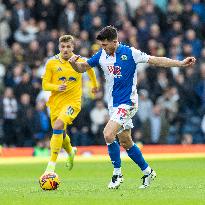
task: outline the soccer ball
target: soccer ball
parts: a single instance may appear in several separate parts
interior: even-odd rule
[[[44,190],[55,190],[59,187],[60,181],[58,175],[55,173],[46,173],[48,174],[44,174],[40,177],[39,181],[40,187]]]

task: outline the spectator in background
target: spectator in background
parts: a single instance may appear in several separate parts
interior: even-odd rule
[[[153,104],[151,100],[149,99],[148,92],[148,91],[143,89],[139,91],[139,95],[138,110],[137,114],[139,118],[141,123],[145,123],[149,118],[152,111]]]
[[[153,67],[149,67],[146,69],[147,75],[149,86],[149,88],[150,98],[155,102],[157,99],[162,93],[164,89],[168,86],[169,82],[167,76],[167,72],[164,70],[160,70],[157,72],[152,72],[156,69]],[[155,79],[157,80],[152,80]]]
[[[11,30],[9,24],[9,22],[11,18],[11,13],[8,11],[4,10],[4,7],[0,7],[0,45],[6,46],[7,45],[7,41],[9,38],[11,34]]]
[[[22,22],[23,22],[27,21],[30,17],[30,13],[28,9],[25,8],[25,4],[24,4],[23,0],[19,0],[15,2],[12,12],[12,17],[11,26],[12,32],[14,32],[21,27]]]
[[[18,106],[17,101],[14,95],[13,90],[12,88],[8,87],[6,87],[4,92],[4,96],[2,100],[1,101],[1,107],[3,116],[0,118],[3,119],[3,131],[4,133],[3,138],[3,142],[4,142],[6,146],[15,146],[17,143],[17,133],[16,129],[17,117]]]
[[[205,12],[205,7],[204,2],[202,2],[199,0],[192,0],[192,8],[193,12],[197,13],[199,15],[202,22],[205,23],[205,15],[204,10]]]
[[[35,40],[34,40],[29,43],[28,50],[26,51],[25,58],[28,66],[31,67],[36,66],[40,66],[43,59],[43,50],[41,49],[40,48],[39,42]]]
[[[137,25],[138,32],[138,36],[139,48],[142,49],[146,47],[148,39],[149,39],[149,28],[146,21],[144,20],[146,19],[141,18],[143,19],[139,19],[139,22],[138,20],[136,27]]]
[[[81,111],[75,120],[74,120],[72,128],[68,128],[70,133],[71,133],[71,139],[73,146],[89,145],[93,144],[94,140],[92,137],[92,134],[90,128],[91,121],[90,119],[89,112],[90,110],[86,107],[88,106],[84,105],[81,110]]]
[[[177,37],[181,37],[183,34],[183,29],[182,24],[179,20],[175,20],[171,25],[171,26],[166,33],[165,39],[166,37],[166,42],[169,46],[171,41],[171,45],[174,46],[175,46],[179,45],[179,43],[176,44],[176,43],[172,42],[173,39]],[[181,39],[180,40],[181,42]]]
[[[168,87],[164,92],[162,96],[160,96],[157,100],[157,104],[159,104],[161,108],[163,113],[164,113],[167,120],[171,123],[175,120],[178,110],[178,103],[179,97],[178,92],[176,87]]]
[[[35,18],[36,20],[36,11],[35,7],[36,5],[36,1],[34,0],[27,0],[26,2],[25,0],[25,5],[29,14],[29,15],[31,18]]]
[[[31,104],[30,99],[30,95],[26,93],[22,93],[20,96],[20,98],[17,116],[17,126],[18,146],[33,146],[35,143],[33,134],[33,119],[34,109]]]
[[[191,26],[190,27],[194,30],[196,34],[196,38],[200,38],[201,39],[203,34],[202,33],[203,24],[200,20],[199,16],[195,13],[193,14],[192,15],[190,20],[191,20],[190,24],[191,22]],[[199,39],[198,40],[199,42]]]
[[[58,47],[58,43],[59,33],[57,29],[52,29],[50,32],[50,41],[52,41],[54,43],[55,47],[56,51]]]
[[[5,65],[3,66],[8,67],[12,62],[12,56],[10,48],[6,48],[8,47],[2,45],[1,43],[0,45],[0,64]]]
[[[202,118],[201,124],[201,128],[203,135],[204,141],[202,142],[205,142],[205,113]]]
[[[151,131],[150,133],[151,139],[151,143],[156,144],[159,142],[160,134],[162,126],[161,111],[161,106],[159,105],[155,105],[153,108],[153,110],[150,117],[150,127]]]
[[[97,99],[95,107],[90,111],[91,127],[92,132],[95,137],[95,140],[96,144],[104,144],[103,130],[104,128],[105,123],[107,123],[108,117],[108,111],[103,102],[104,101],[98,100]]]
[[[49,41],[46,45],[46,49],[45,54],[48,58],[54,56],[55,54],[55,44],[51,41]]]
[[[42,20],[38,22],[38,28],[39,28],[36,40],[40,43],[38,44],[41,45],[43,47],[45,47],[50,39],[50,33],[47,29],[47,25],[45,21]]]
[[[122,28],[123,23],[126,19],[127,18],[124,10],[123,6],[119,4],[114,4],[114,7],[113,5],[110,19],[110,23],[111,25],[115,25],[117,29],[118,28]]]
[[[205,47],[204,47],[201,52],[201,58],[199,60],[199,64],[205,63]]]
[[[79,40],[80,38],[81,43],[81,47],[83,47],[90,48],[91,44],[89,40],[89,33],[87,31],[83,30],[80,32]]]
[[[15,87],[21,82],[22,78],[23,71],[24,67],[23,64],[19,64],[21,63],[14,65],[14,67],[12,67],[9,71],[8,69],[4,78],[4,82],[5,86],[9,87],[13,87],[13,88]]]
[[[47,113],[46,112],[46,108],[45,101],[37,101],[36,106],[34,111],[33,122],[33,127],[34,137],[36,141],[40,141],[45,140],[48,134],[50,127],[50,120]]]
[[[14,92],[17,99],[19,101],[23,93],[27,93],[29,96],[29,104],[32,96],[32,94],[33,90],[31,81],[31,77],[29,73],[27,72],[23,72],[21,77],[21,81],[14,87]]]
[[[29,31],[31,30],[28,29],[28,25],[29,25],[27,21],[23,21],[21,24],[21,26],[15,31],[14,36],[14,40],[26,47],[31,41],[35,40],[36,36],[35,33]]]
[[[98,31],[99,33],[100,27],[101,29],[103,24],[102,23],[102,18],[100,16],[97,16],[93,17],[91,24],[90,33],[89,31],[90,37],[90,38],[93,42],[97,34]]]
[[[38,2],[37,0],[36,11],[36,16],[37,20],[42,20],[46,22],[48,29],[50,29],[54,28],[54,25],[56,28],[57,19],[55,19],[56,11],[55,7],[54,6],[54,2],[50,0],[39,0]]]
[[[21,63],[23,63],[25,60],[25,51],[21,45],[21,44],[16,42],[14,43],[13,43],[11,48],[12,56],[12,64]]]
[[[144,138],[142,130],[138,129],[140,130],[135,130],[132,136],[133,136],[133,142],[136,143],[140,148],[140,144],[144,144]]]
[[[190,27],[190,22],[187,20],[191,18],[189,17],[192,16],[194,12],[193,13],[192,7],[192,3],[189,1],[185,1],[184,3],[184,7],[183,11],[180,15],[179,18],[182,24],[184,29],[186,30],[190,28],[191,26]]]
[[[3,92],[4,88],[4,82],[5,70],[6,70],[4,65],[0,64],[0,92]]]
[[[58,24],[59,29],[61,29],[65,31],[66,32],[70,32],[71,24],[72,26],[73,22],[78,20],[77,18],[78,16],[76,11],[76,7],[74,3],[72,2],[68,2],[66,5],[65,9],[64,10],[59,17]]]
[[[149,38],[152,39],[156,40],[158,43],[163,43],[164,40],[163,39],[161,35],[160,26],[159,28],[158,24],[152,24],[150,27],[150,34]]]
[[[181,14],[183,10],[183,5],[177,0],[171,0],[169,4],[168,3],[167,12],[167,21],[168,25],[170,25],[175,21],[178,19]]]
[[[185,145],[189,145],[193,143],[193,139],[192,134],[188,133],[184,133],[186,134],[183,134],[181,142],[181,144]]]
[[[99,4],[97,2],[93,1],[89,2],[88,8],[88,12],[83,16],[83,22],[82,20],[83,25],[84,26],[82,26],[84,30],[88,31],[90,34],[92,31],[93,19],[98,16],[100,17],[98,18],[100,18],[102,22],[102,26],[104,26],[106,21],[106,17],[104,13],[102,13],[99,9]]]
[[[119,37],[120,41],[124,42],[152,55],[163,56],[167,56],[173,59],[181,60],[184,58],[193,54],[197,56],[197,66],[182,71],[179,67],[174,67],[162,72],[156,70],[154,66],[149,66],[145,64],[138,65],[138,90],[145,89],[148,91],[150,100],[155,104],[158,98],[163,95],[164,90],[171,86],[177,87],[179,97],[177,118],[175,123],[171,125],[169,135],[175,133],[176,138],[171,143],[181,143],[183,134],[191,133],[193,138],[193,143],[197,143],[203,141],[195,136],[201,135],[186,131],[187,124],[194,124],[194,129],[200,126],[202,118],[204,114],[203,101],[203,75],[201,70],[205,61],[205,51],[204,42],[205,40],[204,1],[196,0],[187,1],[167,0],[157,0],[153,1],[147,0],[138,1],[128,0],[94,0],[78,1],[62,0],[58,1],[44,0],[0,0],[0,81],[0,92],[6,87],[11,87],[15,90],[17,85],[22,81],[23,72],[29,72],[31,84],[29,89],[34,89],[29,94],[34,108],[39,90],[39,80],[44,70],[44,66],[46,59],[58,52],[58,38],[69,29],[69,33],[74,35],[76,39],[75,51],[84,56],[89,57],[97,52],[99,48],[98,42],[95,39],[96,32],[105,25],[113,25],[119,29]],[[86,119],[89,119],[89,112],[93,103],[94,98],[89,95],[88,87],[85,80],[84,89],[85,93],[84,104]],[[97,98],[104,98],[104,83],[101,79],[103,75],[99,68],[99,78],[102,82],[102,89]],[[40,92],[40,98],[46,98],[50,93]],[[86,124],[88,130],[87,135],[90,140],[90,123]],[[36,41],[34,50],[29,48],[32,41]],[[80,122],[76,122],[76,127],[81,131],[82,126]],[[61,24],[60,30],[58,23],[65,19],[65,25]],[[142,138],[149,136],[143,133]],[[137,124],[140,128],[140,124],[137,120]],[[192,122],[188,121],[193,118]]]
[[[200,78],[196,85],[195,89],[196,91],[197,96],[200,98],[201,103],[201,107],[204,112],[205,110],[205,63],[202,63],[200,66]]]
[[[194,30],[193,29],[189,29],[186,33],[186,38],[185,43],[191,45],[192,49],[192,55],[193,55],[198,58],[199,57],[200,57],[202,47],[202,43],[196,36],[196,34]]]

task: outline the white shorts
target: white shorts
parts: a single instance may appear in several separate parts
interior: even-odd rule
[[[132,117],[136,114],[137,110],[137,104],[133,104],[132,106],[124,104],[122,104],[117,107],[109,107],[109,110],[110,120],[114,121],[121,125],[121,127],[118,132],[117,134],[119,134],[124,130],[133,128]]]

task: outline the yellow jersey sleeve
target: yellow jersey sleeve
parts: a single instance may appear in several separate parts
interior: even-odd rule
[[[42,89],[46,91],[58,91],[59,87],[60,86],[52,83],[51,84],[52,74],[52,60],[48,60],[45,66],[45,72],[43,76],[42,77]]]
[[[90,80],[91,80],[92,84],[92,87],[98,87],[98,83],[96,77],[95,72],[93,68],[90,69],[86,71],[88,75]]]
[[[93,87],[98,87],[98,84],[94,69],[90,67],[91,68],[86,71],[90,80],[91,80],[92,86]],[[78,62],[84,62],[86,61],[82,58],[79,58]]]

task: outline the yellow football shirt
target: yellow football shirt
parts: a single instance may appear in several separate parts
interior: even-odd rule
[[[54,109],[58,109],[68,104],[73,104],[81,106],[82,86],[82,73],[79,73],[74,70],[69,62],[63,59],[62,60],[61,54],[58,54],[48,60],[45,66],[45,72],[43,76],[42,77],[42,84],[43,90],[51,91],[51,95],[47,104],[52,110]],[[97,82],[94,70],[92,68],[87,71],[88,76],[92,82],[93,86],[93,87],[97,87]],[[63,91],[58,91],[59,85],[63,84],[64,82],[67,86],[66,90],[62,92]],[[84,61],[81,57],[80,59],[79,57],[78,62],[82,62]]]

